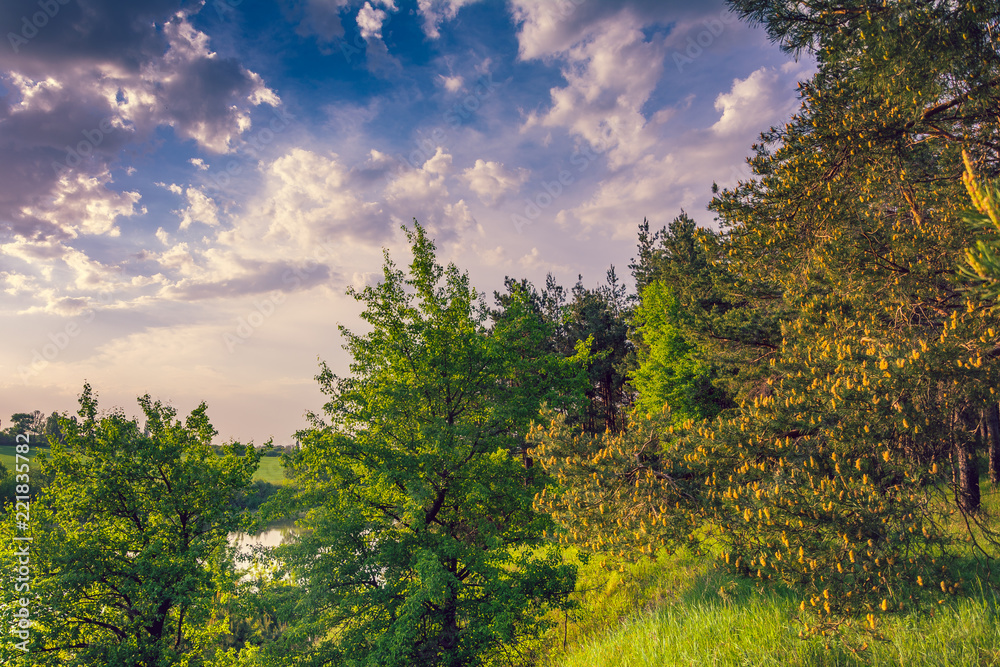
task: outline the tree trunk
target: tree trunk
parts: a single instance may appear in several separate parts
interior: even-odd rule
[[[956,490],[956,499],[960,508],[966,512],[978,512],[980,505],[979,470],[974,439],[962,439],[955,443],[955,458],[957,463],[958,475]]]
[[[992,402],[987,405],[985,419],[988,435],[987,442],[990,480],[994,486],[1000,484],[1000,405],[996,402]]]

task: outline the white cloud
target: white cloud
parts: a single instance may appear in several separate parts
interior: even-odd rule
[[[19,238],[0,246],[0,251],[6,257],[24,262],[17,273],[10,272],[6,276],[7,292],[16,295],[25,288],[30,288],[30,298],[18,314],[25,314],[42,312],[63,315],[71,315],[102,301],[107,294],[119,290],[122,279],[121,267],[108,264],[92,258],[83,252],[56,239],[32,240]]]
[[[565,66],[561,69],[568,85],[550,90],[552,104],[548,111],[529,115],[524,126],[525,131],[537,125],[546,128],[563,128],[607,153],[610,166],[617,168],[638,158],[657,143],[656,123],[648,126],[642,110],[659,81],[663,70],[664,52],[661,44],[645,40],[641,22],[628,12],[622,13],[597,25],[587,38],[564,52]]]
[[[199,189],[188,187],[186,191],[188,206],[180,211],[174,211],[182,216],[179,229],[183,230],[189,227],[193,222],[199,222],[211,226],[219,226],[218,209],[214,200]]]
[[[453,76],[449,76],[439,75],[438,78],[446,90],[453,93],[461,90],[464,84],[464,80],[462,76],[457,75]]]
[[[258,206],[256,214],[271,221],[265,237],[268,242],[290,243],[299,248],[308,248],[311,242],[323,240],[332,233],[365,236],[368,223],[381,212],[379,205],[363,199],[354,192],[352,174],[335,153],[327,156],[300,148],[296,148],[274,161],[265,170],[267,198]]]
[[[795,84],[808,65],[780,68],[761,68],[744,79],[736,79],[728,92],[718,95],[715,106],[720,115],[716,122],[687,132],[669,146],[664,144],[657,154],[649,154],[602,181],[592,197],[571,210],[561,212],[558,218],[567,226],[574,220],[582,224],[583,230],[607,229],[609,221],[618,221],[609,231],[618,239],[635,238],[637,210],[639,219],[648,212],[667,211],[670,218],[700,201],[708,201],[712,182],[729,187],[750,174],[744,161],[750,146],[761,131],[788,118],[796,107]]]
[[[66,173],[58,181],[53,191],[51,201],[41,207],[25,206],[20,211],[22,215],[49,222],[71,238],[81,234],[118,236],[119,230],[115,223],[119,216],[129,217],[145,211],[136,207],[141,198],[138,192],[116,192],[108,189],[111,179],[110,172],[106,171],[93,176],[80,173]]]
[[[721,117],[711,128],[720,135],[729,135],[752,128],[760,129],[761,118],[774,118],[777,113],[787,110],[788,104],[787,92],[783,89],[788,80],[778,70],[763,66],[744,79],[735,79],[729,92],[719,94],[715,101],[715,109],[721,113]]]
[[[381,41],[382,37],[381,31],[382,26],[387,16],[386,12],[380,9],[373,8],[370,2],[365,2],[364,6],[359,11],[356,18],[357,24],[360,30],[361,37],[366,40],[376,39]]]
[[[264,104],[279,106],[282,102],[258,74],[220,57],[209,48],[209,36],[195,29],[183,14],[175,16],[164,24],[163,33],[169,46],[161,59],[148,62],[137,73],[112,62],[97,65],[98,77],[89,72],[81,72],[80,81],[91,81],[116,115],[130,127],[145,134],[160,125],[172,125],[179,136],[195,140],[201,148],[217,153],[231,152],[237,148],[241,134],[249,128],[249,109]]]
[[[390,182],[385,189],[385,195],[390,201],[423,202],[442,200],[448,197],[448,191],[445,182],[445,176],[450,172],[452,164],[452,156],[442,148],[438,146],[434,155],[427,160],[418,168],[405,170]]]
[[[476,2],[479,0],[418,0],[418,13],[422,16],[424,24],[424,30],[428,37],[435,39],[440,38],[439,28],[445,21],[453,19],[462,7]]]
[[[526,168],[507,169],[501,163],[477,159],[473,167],[468,168],[462,172],[462,177],[468,184],[470,189],[479,196],[480,200],[488,204],[493,205],[508,193],[516,193],[527,180],[530,173]]]

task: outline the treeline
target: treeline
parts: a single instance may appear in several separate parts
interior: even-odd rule
[[[328,400],[284,460],[290,481],[253,513],[263,495],[250,484],[262,451],[232,443],[218,456],[204,404],[181,421],[172,409],[143,396],[144,425],[117,412],[99,413],[95,394],[85,386],[77,418],[57,420],[61,435],[40,473],[49,484],[32,500],[30,522],[7,512],[0,537],[0,605],[13,610],[16,631],[0,639],[0,656],[9,665],[502,665],[534,663],[551,614],[573,608],[576,569],[563,560],[560,542],[624,559],[689,544],[743,575],[797,589],[810,626],[826,633],[847,617],[868,619],[970,589],[959,560],[973,553],[996,557],[1000,536],[982,507],[981,471],[1000,477],[1000,324],[995,308],[1000,289],[1000,197],[990,184],[1000,170],[999,2],[780,2],[737,0],[730,3],[744,20],[761,24],[784,49],[816,57],[819,72],[800,86],[801,111],[754,146],[753,177],[712,199],[718,230],[700,227],[684,213],[658,231],[641,224],[630,290],[612,270],[598,289],[511,279],[487,301],[458,267],[439,265],[434,244],[419,224],[406,229],[413,259],[404,271],[386,254],[381,283],[350,292],[362,305],[368,333],[340,330],[353,361],[347,378],[322,365],[317,380]],[[296,518],[299,532],[279,548],[242,564],[225,536],[280,518]],[[14,549],[30,530],[29,564]]]

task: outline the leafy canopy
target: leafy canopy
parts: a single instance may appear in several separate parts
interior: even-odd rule
[[[40,476],[49,482],[30,505],[30,574],[27,590],[14,581],[18,561],[13,536],[29,534],[16,525],[14,512],[8,512],[0,526],[0,605],[8,609],[21,606],[19,599],[28,599],[32,623],[27,654],[12,644],[21,640],[5,632],[0,647],[4,665],[121,666],[208,665],[213,658],[215,639],[228,630],[228,623],[213,611],[214,603],[233,593],[235,584],[226,534],[239,528],[243,519],[233,507],[233,497],[249,486],[261,455],[252,446],[239,456],[231,445],[221,457],[210,444],[215,432],[203,402],[182,423],[174,409],[144,395],[138,401],[146,420],[144,425],[116,410],[99,417],[97,400],[89,385],[84,386],[77,419],[60,419],[63,441],[52,440],[51,458],[37,457],[31,464],[32,485]]]
[[[298,524],[304,529],[296,541],[277,550],[296,580],[302,581],[305,596],[294,612],[300,621],[274,659],[280,662],[291,647],[305,654],[304,663],[379,666],[442,665],[457,666],[518,663],[545,625],[539,618],[547,609],[564,604],[576,575],[542,539],[550,520],[532,510],[532,499],[549,481],[524,455],[524,437],[541,401],[557,386],[568,395],[582,394],[581,360],[543,352],[544,325],[523,290],[513,290],[493,328],[488,326],[486,308],[462,271],[437,264],[434,245],[419,224],[406,232],[414,256],[407,273],[396,268],[386,251],[382,282],[350,293],[365,306],[362,316],[372,327],[366,335],[340,329],[353,360],[350,378],[336,377],[324,363],[318,379],[329,400],[314,427],[300,434],[302,444],[291,465],[301,507],[311,507]],[[530,367],[547,371],[527,381],[522,372]]]

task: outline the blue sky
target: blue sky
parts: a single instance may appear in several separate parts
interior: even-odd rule
[[[768,42],[762,30],[739,23],[721,2],[622,0],[365,0],[144,0],[7,0],[0,9],[0,297],[5,344],[0,349],[0,422],[20,410],[72,410],[85,379],[95,387],[104,406],[134,410],[136,396],[149,393],[186,413],[204,399],[223,438],[285,442],[323,402],[314,379],[319,358],[341,373],[348,368],[336,324],[359,330],[358,306],[344,291],[378,279],[384,247],[403,265],[408,258],[400,226],[416,218],[437,238],[440,259],[458,263],[488,295],[509,276],[541,282],[549,271],[563,284],[597,284],[612,263],[624,277],[643,217],[659,228],[684,209],[706,226],[712,182],[728,186],[747,174],[744,160],[759,132],[784,121],[797,107],[796,82],[810,76],[812,63],[795,61]]]

